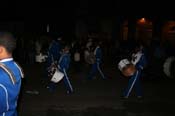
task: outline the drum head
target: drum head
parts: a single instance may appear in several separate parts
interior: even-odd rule
[[[128,64],[124,69],[123,67],[122,74],[127,77],[131,76],[135,73],[136,69],[134,65],[132,64]]]
[[[174,64],[175,60],[175,57],[170,57],[166,59],[164,64],[163,65],[163,70],[165,74],[168,78],[174,78],[174,71],[175,65],[174,67],[175,63]]]
[[[57,83],[63,79],[64,75],[65,74],[61,72],[57,69],[51,79],[52,82]]]

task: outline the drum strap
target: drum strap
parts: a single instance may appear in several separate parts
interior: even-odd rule
[[[2,63],[0,63],[0,68],[4,70],[10,79],[14,86],[16,84],[16,80],[14,75],[12,71],[5,65]],[[15,64],[18,68],[21,74],[21,75],[23,79],[24,75],[22,71],[22,70],[16,62]]]

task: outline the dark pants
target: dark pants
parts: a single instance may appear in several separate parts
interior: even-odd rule
[[[97,62],[93,64],[92,65],[91,70],[89,75],[88,78],[89,79],[93,79],[96,73],[99,72],[102,78],[105,79],[105,77],[101,69],[100,68],[100,64],[101,63]]]
[[[123,97],[129,97],[130,94],[133,88],[137,91],[136,92],[137,96],[142,96],[142,93],[140,81],[141,73],[141,69],[139,69],[133,74],[135,75],[131,76],[131,78],[129,80],[127,88],[125,90],[123,95],[125,96]]]

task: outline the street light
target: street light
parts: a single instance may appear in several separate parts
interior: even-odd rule
[[[142,18],[138,21],[141,23],[145,23],[146,22],[145,18]]]

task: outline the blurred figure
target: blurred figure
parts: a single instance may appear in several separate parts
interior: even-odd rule
[[[91,47],[93,43],[91,38],[89,38],[87,42],[86,47],[89,51],[90,50],[90,46]]]
[[[80,56],[80,51],[77,49],[76,48],[74,55],[74,62],[75,70],[76,72],[80,72],[81,65]]]
[[[70,51],[71,55],[71,58],[73,61],[72,65],[73,64],[72,66],[74,67],[74,71],[77,73],[80,72],[81,68],[81,56],[82,58],[81,49],[81,43],[77,40],[72,42],[72,46]]]
[[[60,43],[61,39],[61,38],[58,39],[54,39],[50,42],[47,52],[49,53],[47,53],[48,55],[47,56],[45,68],[44,75],[44,80],[42,82],[43,84],[47,84],[48,83],[48,79],[51,79],[47,77],[50,76],[50,70],[49,72],[50,68],[54,65],[57,65],[59,59],[61,55],[61,41]]]
[[[93,54],[95,58],[95,60],[92,64],[91,70],[89,75],[88,78],[89,79],[94,79],[95,74],[98,72],[99,72],[102,78],[105,79],[106,77],[105,78],[104,74],[101,69],[100,66],[102,62],[102,50],[100,46],[102,44],[100,42],[96,42],[95,49],[93,53]]]
[[[128,98],[130,94],[132,89],[134,88],[136,89],[136,93],[138,98],[141,98],[143,94],[142,92],[140,80],[142,71],[145,67],[147,63],[146,58],[143,52],[142,46],[140,44],[136,44],[136,45],[134,49],[134,53],[132,55],[131,63],[135,65],[136,70],[134,74],[130,77],[127,88],[125,90],[123,94],[124,99],[125,98]]]
[[[66,87],[67,92],[68,94],[73,93],[73,89],[71,84],[69,80],[69,78],[67,74],[68,69],[69,69],[71,58],[70,57],[70,53],[69,52],[70,48],[67,44],[63,49],[63,51],[61,52],[63,52],[59,60],[58,65],[58,69],[63,73],[64,73],[63,81]],[[49,89],[51,92],[55,91],[56,85],[55,83],[51,82],[49,85]]]
[[[52,40],[49,46],[48,53],[48,57],[47,62],[49,67],[53,62],[57,62],[59,59],[61,55],[61,46],[60,42],[61,38],[58,38],[58,40],[54,39]]]
[[[88,63],[88,58],[90,54],[90,50],[87,48],[85,48],[84,53],[84,60],[87,65]]]

